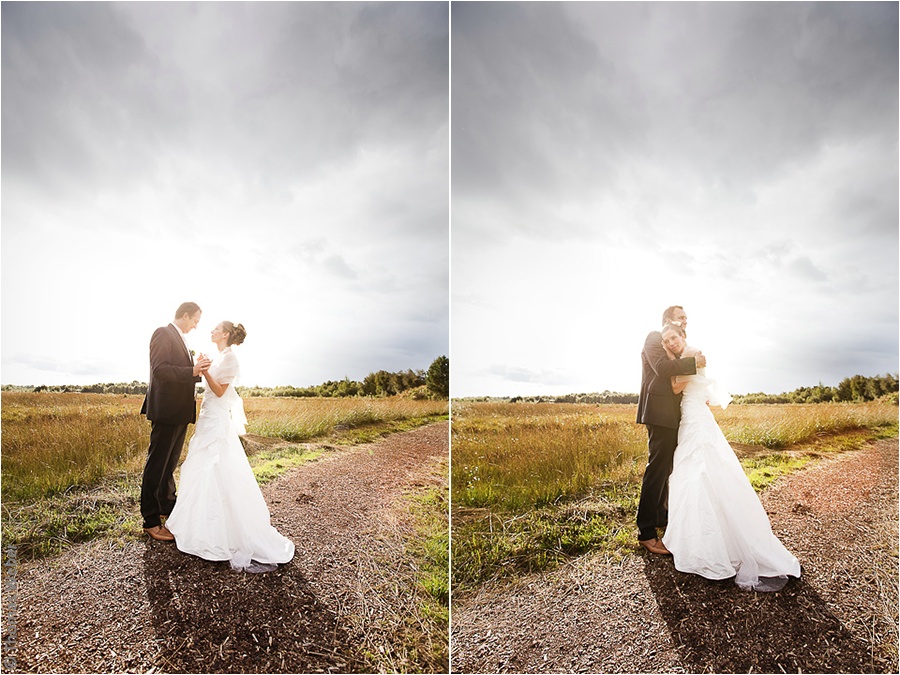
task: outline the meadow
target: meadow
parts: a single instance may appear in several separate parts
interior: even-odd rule
[[[20,556],[39,556],[56,552],[73,543],[102,535],[125,537],[141,531],[137,503],[151,425],[139,413],[142,395],[2,392],[2,470],[3,542],[17,545]],[[326,439],[332,445],[360,443],[447,417],[448,401],[401,398],[249,398],[244,399],[249,437],[269,442],[253,443],[250,461],[260,483],[269,480],[291,467],[315,458],[322,450],[293,444]]]
[[[635,404],[513,403],[453,401],[451,469],[453,586],[463,591],[487,580],[524,571],[548,570],[562,560],[593,550],[618,558],[634,548],[636,530],[633,524],[647,452],[645,427],[635,424]],[[898,409],[895,403],[874,401],[860,404],[836,403],[765,405],[734,405],[714,413],[721,428],[734,447],[754,487],[760,489],[782,475],[798,469],[822,454],[859,447],[870,439],[897,435]]]

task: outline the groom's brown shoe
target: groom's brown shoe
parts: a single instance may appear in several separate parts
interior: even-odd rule
[[[144,528],[144,532],[148,534],[154,540],[167,542],[174,542],[176,537],[164,526],[155,526],[157,527]]]
[[[639,544],[652,553],[663,555],[671,555],[671,553],[657,537],[652,539],[644,540],[639,540]]]

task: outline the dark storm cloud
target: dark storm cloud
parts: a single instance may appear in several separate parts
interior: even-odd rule
[[[182,154],[209,162],[222,177],[237,172],[270,194],[331,164],[337,165],[368,147],[393,144],[414,147],[428,144],[446,120],[448,56],[445,6],[438,3],[12,3],[3,5],[3,180],[19,179],[58,194],[61,189],[80,193],[148,178],[165,181],[165,160],[178,161]]]
[[[454,194],[480,196],[535,206],[534,191],[547,198],[588,185],[604,185],[614,173],[618,145],[627,144],[635,130],[630,116],[634,100],[627,84],[617,80],[614,65],[569,21],[562,10],[550,3],[460,3],[453,6],[453,142],[452,146]],[[527,229],[546,227],[539,217],[523,218],[520,225]]]
[[[462,3],[453,6],[453,135],[454,203],[488,197],[503,201],[510,212],[505,227],[556,236],[602,230],[614,223],[568,223],[562,218],[547,219],[555,203],[587,201],[620,188],[628,171],[641,171],[641,165],[662,167],[678,178],[697,176],[713,194],[753,201],[753,189],[832,146],[867,141],[895,147],[897,126],[897,5],[892,3],[737,3]],[[880,203],[870,194],[845,194],[840,208],[853,212],[864,203],[876,229],[885,230],[884,212],[896,213],[896,202]],[[666,209],[668,196],[649,192],[641,197],[647,211]],[[896,181],[896,167],[875,165],[853,180],[865,181],[880,170]],[[628,226],[643,227],[639,212]]]
[[[265,177],[302,176],[321,163],[339,161],[343,153],[365,149],[367,144],[409,144],[433,133],[446,118],[448,56],[445,24],[440,20],[447,8],[422,3],[408,7],[382,3],[339,5],[328,3],[272,3],[256,21],[265,21],[267,37],[246,45],[260,52],[253,60],[264,63],[267,77],[261,82],[238,63],[235,73],[222,84],[238,90],[234,103],[233,130],[250,129],[253,143],[237,141],[243,157]],[[213,136],[229,132],[228,123]],[[287,156],[281,150],[285,145],[293,149]],[[234,27],[237,39],[241,37],[238,25]]]
[[[149,153],[153,140],[162,136],[171,137],[184,117],[176,102],[185,92],[159,92],[159,71],[141,39],[110,3],[6,3],[2,4],[3,181],[26,181],[49,193],[84,189],[101,180],[115,183],[134,175],[133,166],[153,162]],[[115,145],[118,152],[107,153],[108,145]]]

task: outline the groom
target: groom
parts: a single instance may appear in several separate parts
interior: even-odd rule
[[[169,515],[174,507],[176,496],[173,473],[181,454],[188,424],[196,422],[195,386],[212,361],[202,356],[195,365],[186,341],[186,334],[198,326],[202,312],[196,303],[186,302],[179,306],[173,322],[154,331],[150,343],[150,375],[147,392],[141,410],[152,424],[149,449],[142,479],[141,510],[144,532],[157,541],[174,541],[174,536],[161,522],[161,518]]]
[[[698,352],[697,357],[669,359],[662,342],[660,331],[651,331],[645,340],[641,356],[642,364],[642,378],[636,423],[647,425],[649,457],[643,478],[637,517],[637,525],[639,529],[639,543],[650,552],[664,555],[670,553],[658,538],[657,527],[666,527],[668,515],[667,503],[668,493],[668,480],[672,470],[681,414],[680,410],[681,394],[675,395],[672,390],[670,377],[674,376],[695,374],[697,369],[706,366],[706,358]],[[687,325],[687,317],[682,306],[671,306],[664,311],[662,324],[679,323],[684,329]]]

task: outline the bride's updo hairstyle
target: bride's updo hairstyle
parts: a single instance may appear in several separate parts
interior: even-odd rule
[[[229,321],[222,321],[222,327],[225,332],[229,334],[227,343],[229,346],[242,344],[245,339],[247,334],[245,329],[242,324],[236,324],[236,325]]]

